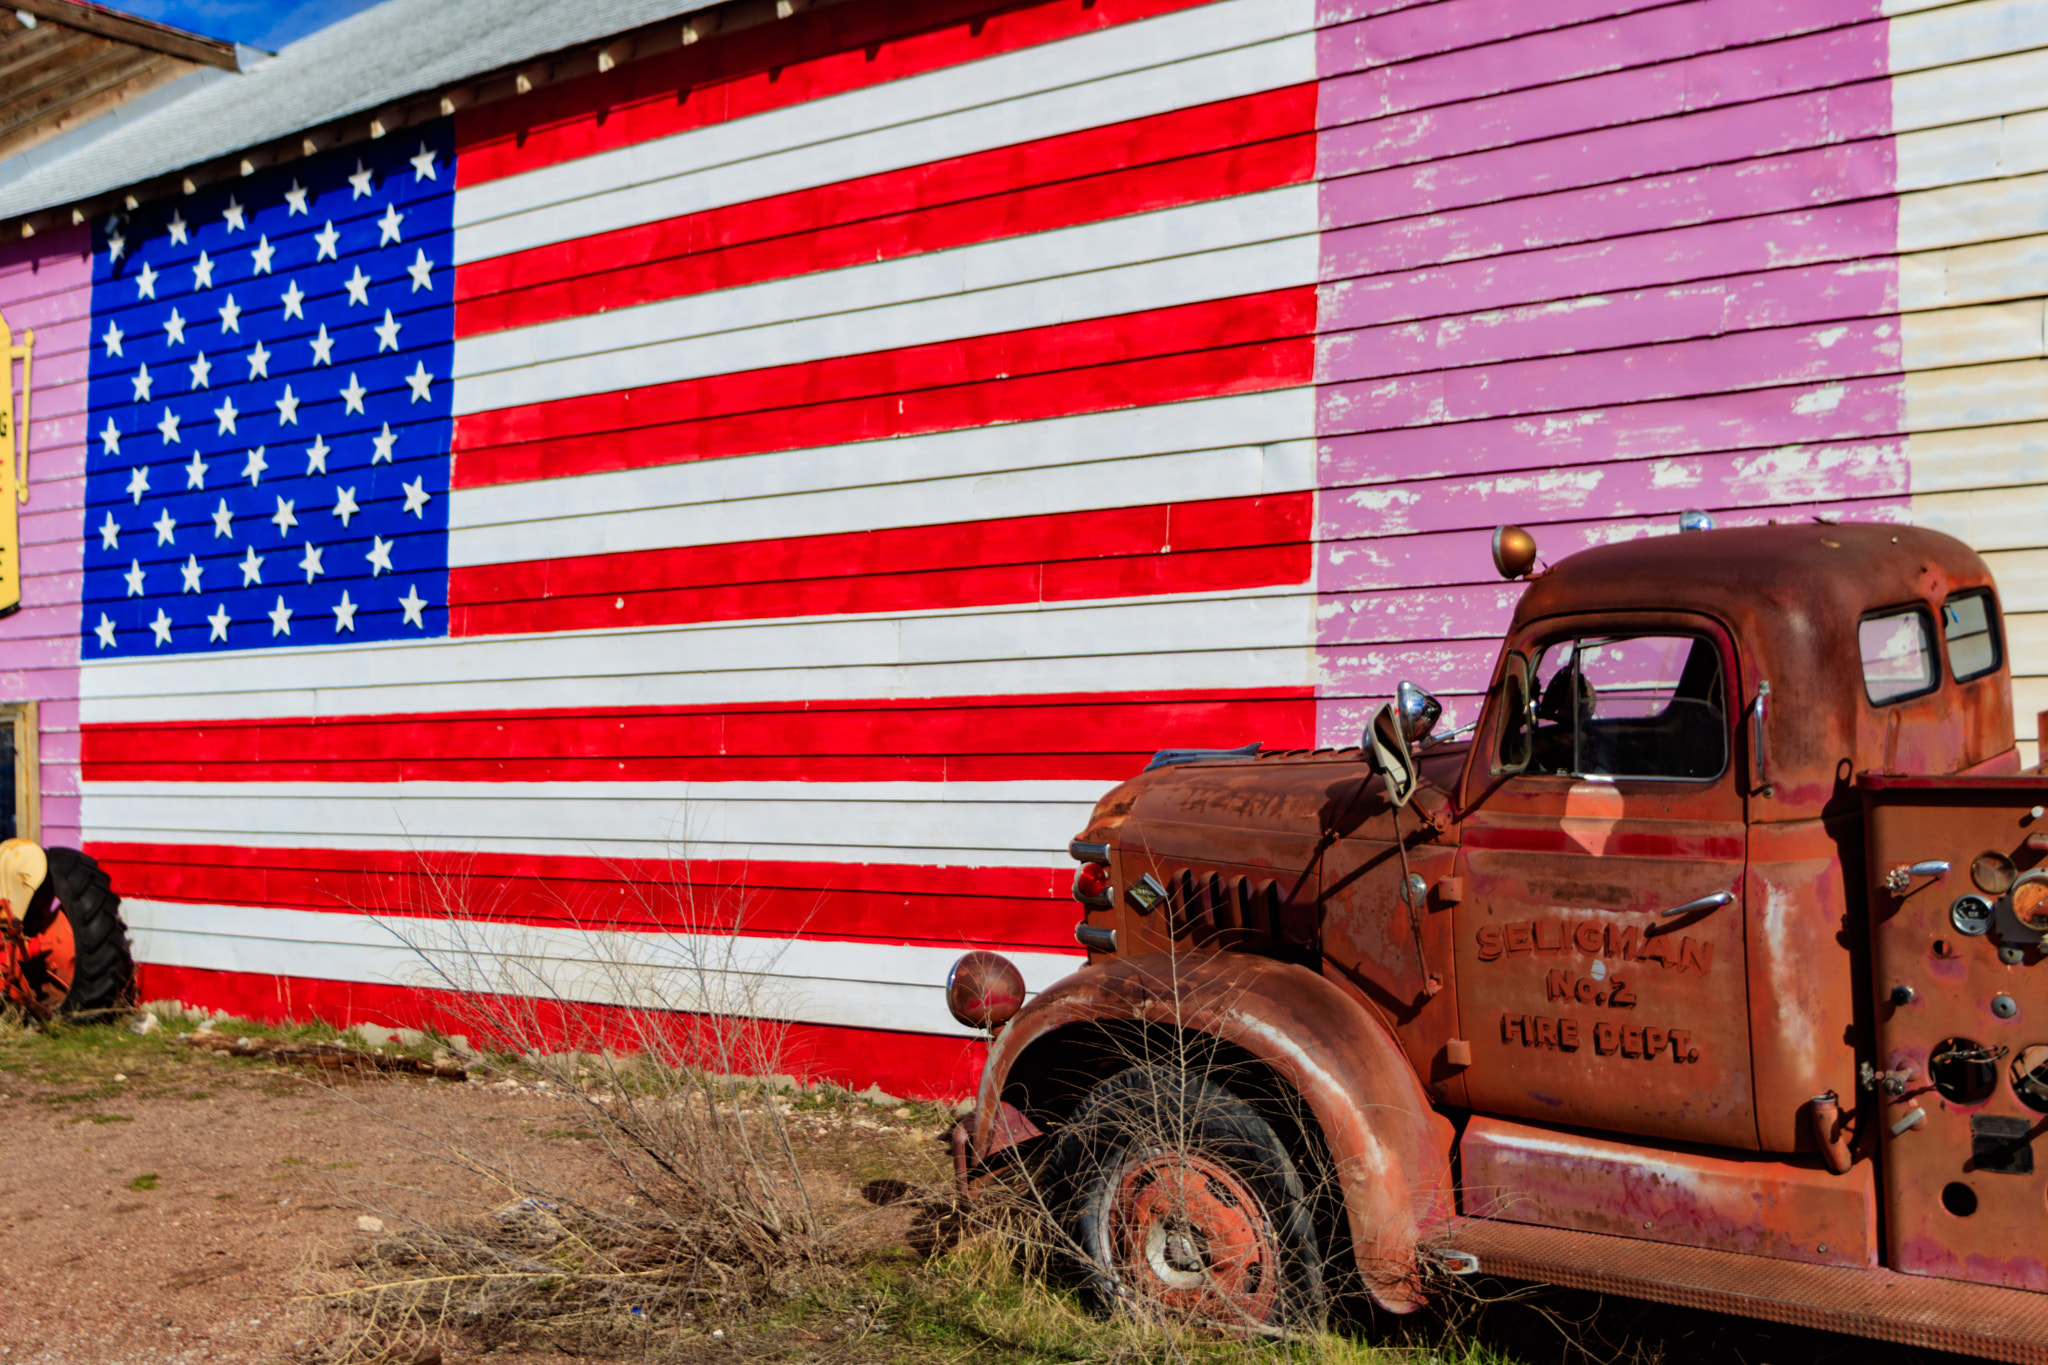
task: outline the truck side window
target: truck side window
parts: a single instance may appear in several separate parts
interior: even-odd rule
[[[1508,656],[1502,684],[1501,703],[1500,750],[1496,772],[1512,773],[1526,771],[1533,758],[1532,730],[1534,722],[1530,681],[1530,669],[1528,657],[1517,651]]]
[[[1873,614],[1859,621],[1858,636],[1866,694],[1872,704],[1882,704],[1930,692],[1939,682],[1933,647],[1932,633],[1925,608],[1916,605]]]
[[[1726,765],[1728,735],[1720,654],[1711,640],[1696,636],[1614,635],[1557,640],[1543,648],[1530,689],[1537,698],[1528,772],[1557,775],[1699,780],[1717,777]]]
[[[2000,641],[1996,625],[1996,612],[1988,592],[1978,591],[1951,596],[1943,606],[1943,626],[1951,674],[1957,682],[1966,682],[1995,671],[2001,663]]]

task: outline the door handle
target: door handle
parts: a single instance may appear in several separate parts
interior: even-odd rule
[[[1736,897],[1730,892],[1722,891],[1668,909],[1662,912],[1662,917],[1671,918],[1704,911],[1714,910],[1733,903]]]

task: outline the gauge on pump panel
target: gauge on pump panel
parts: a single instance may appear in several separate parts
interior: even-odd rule
[[[1994,906],[1981,896],[1966,894],[1956,899],[1951,908],[1951,921],[1959,932],[1968,936],[1982,936],[1991,929],[1994,918]]]

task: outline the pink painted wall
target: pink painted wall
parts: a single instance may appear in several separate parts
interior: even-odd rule
[[[1487,541],[1501,521],[1529,526],[1548,560],[1611,539],[1674,531],[1678,511],[1705,507],[1724,524],[1819,515],[1904,521],[1908,514],[1887,28],[1872,0],[1705,0],[1652,7],[1629,0],[1446,0],[1426,5],[1324,0],[1319,37],[1321,273],[1319,352],[1319,727],[1324,744],[1353,742],[1367,710],[1405,675],[1441,693],[1454,720],[1470,719],[1519,591],[1492,575]]]
[[[43,838],[46,843],[75,845],[79,842],[78,745],[79,616],[86,447],[86,385],[90,332],[90,237],[84,227],[0,247],[0,312],[17,335],[29,328],[36,333],[30,455],[30,500],[22,510],[23,606],[0,622],[0,701],[34,699],[40,703]]]

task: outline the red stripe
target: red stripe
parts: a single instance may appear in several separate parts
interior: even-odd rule
[[[906,0],[892,5],[839,5],[699,43],[602,73],[466,111],[456,117],[458,185],[468,186],[602,152],[1193,7],[1207,0],[1062,0],[1001,10],[986,0]]]
[[[468,415],[455,421],[453,486],[462,488],[965,428],[1307,384],[1313,376],[1316,293],[1303,287],[980,337],[702,378]]]
[[[1075,951],[1071,872],[1066,869],[683,859],[633,860],[564,855],[474,854],[93,842],[88,847],[125,897],[194,903],[638,931],[659,930],[938,946],[966,943],[1029,950]]]
[[[225,721],[92,724],[81,728],[81,777],[86,782],[721,781],[965,781],[1127,778],[1161,747],[1238,746],[1255,739],[1273,748],[1308,747],[1316,740],[1312,688],[1213,693],[1141,693],[773,703],[741,706],[478,712]],[[181,891],[175,899],[209,899]]]
[[[144,1000],[171,1000],[269,1024],[317,1019],[342,1027],[365,1023],[394,1028],[432,1029],[469,1038],[473,1046],[522,1051],[529,1047],[593,1052],[646,1039],[650,1030],[685,1032],[693,1026],[688,1016],[647,1017],[609,1006],[531,1002],[494,1009],[494,998],[389,986],[142,964],[138,968],[139,991]],[[862,1090],[875,1085],[891,1095],[911,1099],[955,1099],[975,1093],[988,1046],[979,1040],[811,1024],[763,1025],[754,1038],[767,1045],[765,1070]]]
[[[1306,583],[1310,577],[1313,494],[1301,493],[634,552],[453,569],[449,579],[450,630],[456,636],[539,633],[596,628],[915,610],[941,610],[1025,602],[1083,600]]]
[[[1305,182],[1314,174],[1316,87],[1303,85],[631,227],[461,266],[456,275],[456,337],[945,249]]]

